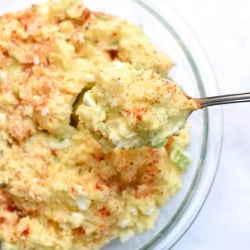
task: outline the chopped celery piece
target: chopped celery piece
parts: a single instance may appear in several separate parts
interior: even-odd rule
[[[166,143],[166,138],[159,138],[159,139],[152,141],[151,146],[152,144],[152,147],[158,148],[163,147]]]
[[[184,149],[177,145],[173,145],[172,149],[170,153],[170,160],[178,167],[182,170],[186,170],[188,166],[191,162],[190,158],[188,154]]]

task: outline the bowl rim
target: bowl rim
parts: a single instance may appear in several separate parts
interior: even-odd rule
[[[218,170],[222,148],[223,128],[223,116],[221,107],[214,107],[216,108],[203,110],[203,118],[206,122],[200,161],[198,165],[198,170],[195,175],[189,191],[186,195],[179,208],[168,224],[152,239],[148,242],[146,246],[141,247],[140,250],[161,249],[172,248],[189,229],[196,219],[205,203],[213,185]],[[131,0],[135,3],[148,12],[160,22],[170,33],[177,42],[187,58],[192,68],[199,89],[202,96],[209,96],[219,94],[219,88],[212,66],[204,49],[196,35],[190,27],[171,5],[163,0],[155,0],[154,3],[150,0]],[[192,46],[187,48],[184,41],[188,39]],[[197,62],[202,65],[203,72],[200,71]],[[181,38],[178,33],[180,29],[184,35]],[[204,87],[204,81],[209,82],[209,86]],[[208,164],[212,164],[208,172]],[[212,134],[214,140],[209,140]],[[164,16],[168,16],[167,20]],[[160,6],[165,7],[160,9]],[[172,223],[175,222],[175,227]],[[168,239],[165,238],[168,234]],[[172,24],[173,20],[175,25]]]

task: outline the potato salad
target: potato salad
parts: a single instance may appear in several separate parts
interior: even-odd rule
[[[117,17],[88,9],[81,0],[52,0],[15,13],[6,13],[0,17],[0,238],[2,250],[98,250],[117,237],[122,242],[153,228],[159,214],[160,208],[181,188],[181,175],[190,162],[186,149],[190,141],[187,126],[176,136],[171,136],[166,141],[165,123],[169,121],[174,125],[180,119],[195,104],[179,93],[175,84],[161,78],[167,75],[172,66],[171,58],[157,50],[142,28]],[[177,92],[177,100],[172,94],[163,96],[166,89]],[[170,101],[169,111],[164,111],[164,98]],[[183,106],[183,113],[177,111],[178,106]],[[148,104],[152,105],[152,110],[147,109]]]

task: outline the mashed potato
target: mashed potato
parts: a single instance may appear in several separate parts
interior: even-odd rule
[[[111,240],[118,237],[123,242],[136,235],[152,228],[160,209],[171,196],[175,194],[180,187],[181,170],[188,164],[187,156],[184,150],[190,139],[185,128],[179,135],[170,139],[166,147],[154,148],[143,147],[138,149],[124,150],[115,149],[105,154],[102,148],[87,129],[81,124],[75,124],[72,113],[81,93],[90,89],[97,84],[101,68],[117,63],[140,70],[148,70],[161,75],[168,73],[172,63],[168,57],[157,51],[141,29],[116,17],[88,10],[80,0],[53,1],[13,14],[6,14],[0,18],[0,236],[3,250],[12,249],[90,250],[99,249]]]

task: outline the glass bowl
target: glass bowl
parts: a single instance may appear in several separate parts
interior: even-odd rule
[[[185,232],[192,223],[200,210],[208,194],[216,174],[220,155],[222,140],[222,114],[221,109],[217,107],[197,111],[192,114],[189,120],[192,141],[189,150],[192,159],[192,163],[187,172],[183,177],[183,184],[182,188],[161,210],[160,216],[157,221],[153,230],[138,236],[122,244],[115,239],[102,250],[125,250],[132,249],[136,250],[163,249],[168,249],[172,247]],[[183,89],[189,95],[195,97],[201,97],[214,95],[218,94],[215,78],[207,58],[203,50],[194,35],[190,30],[185,23],[164,0],[154,0],[154,2],[139,0],[85,0],[85,4],[90,8],[119,16],[141,26],[159,49],[165,52],[172,58],[176,65],[172,70],[170,75]],[[0,14],[9,11],[15,11],[27,7],[33,3],[45,2],[42,0],[35,0],[27,1],[11,0],[11,1],[0,1]]]

